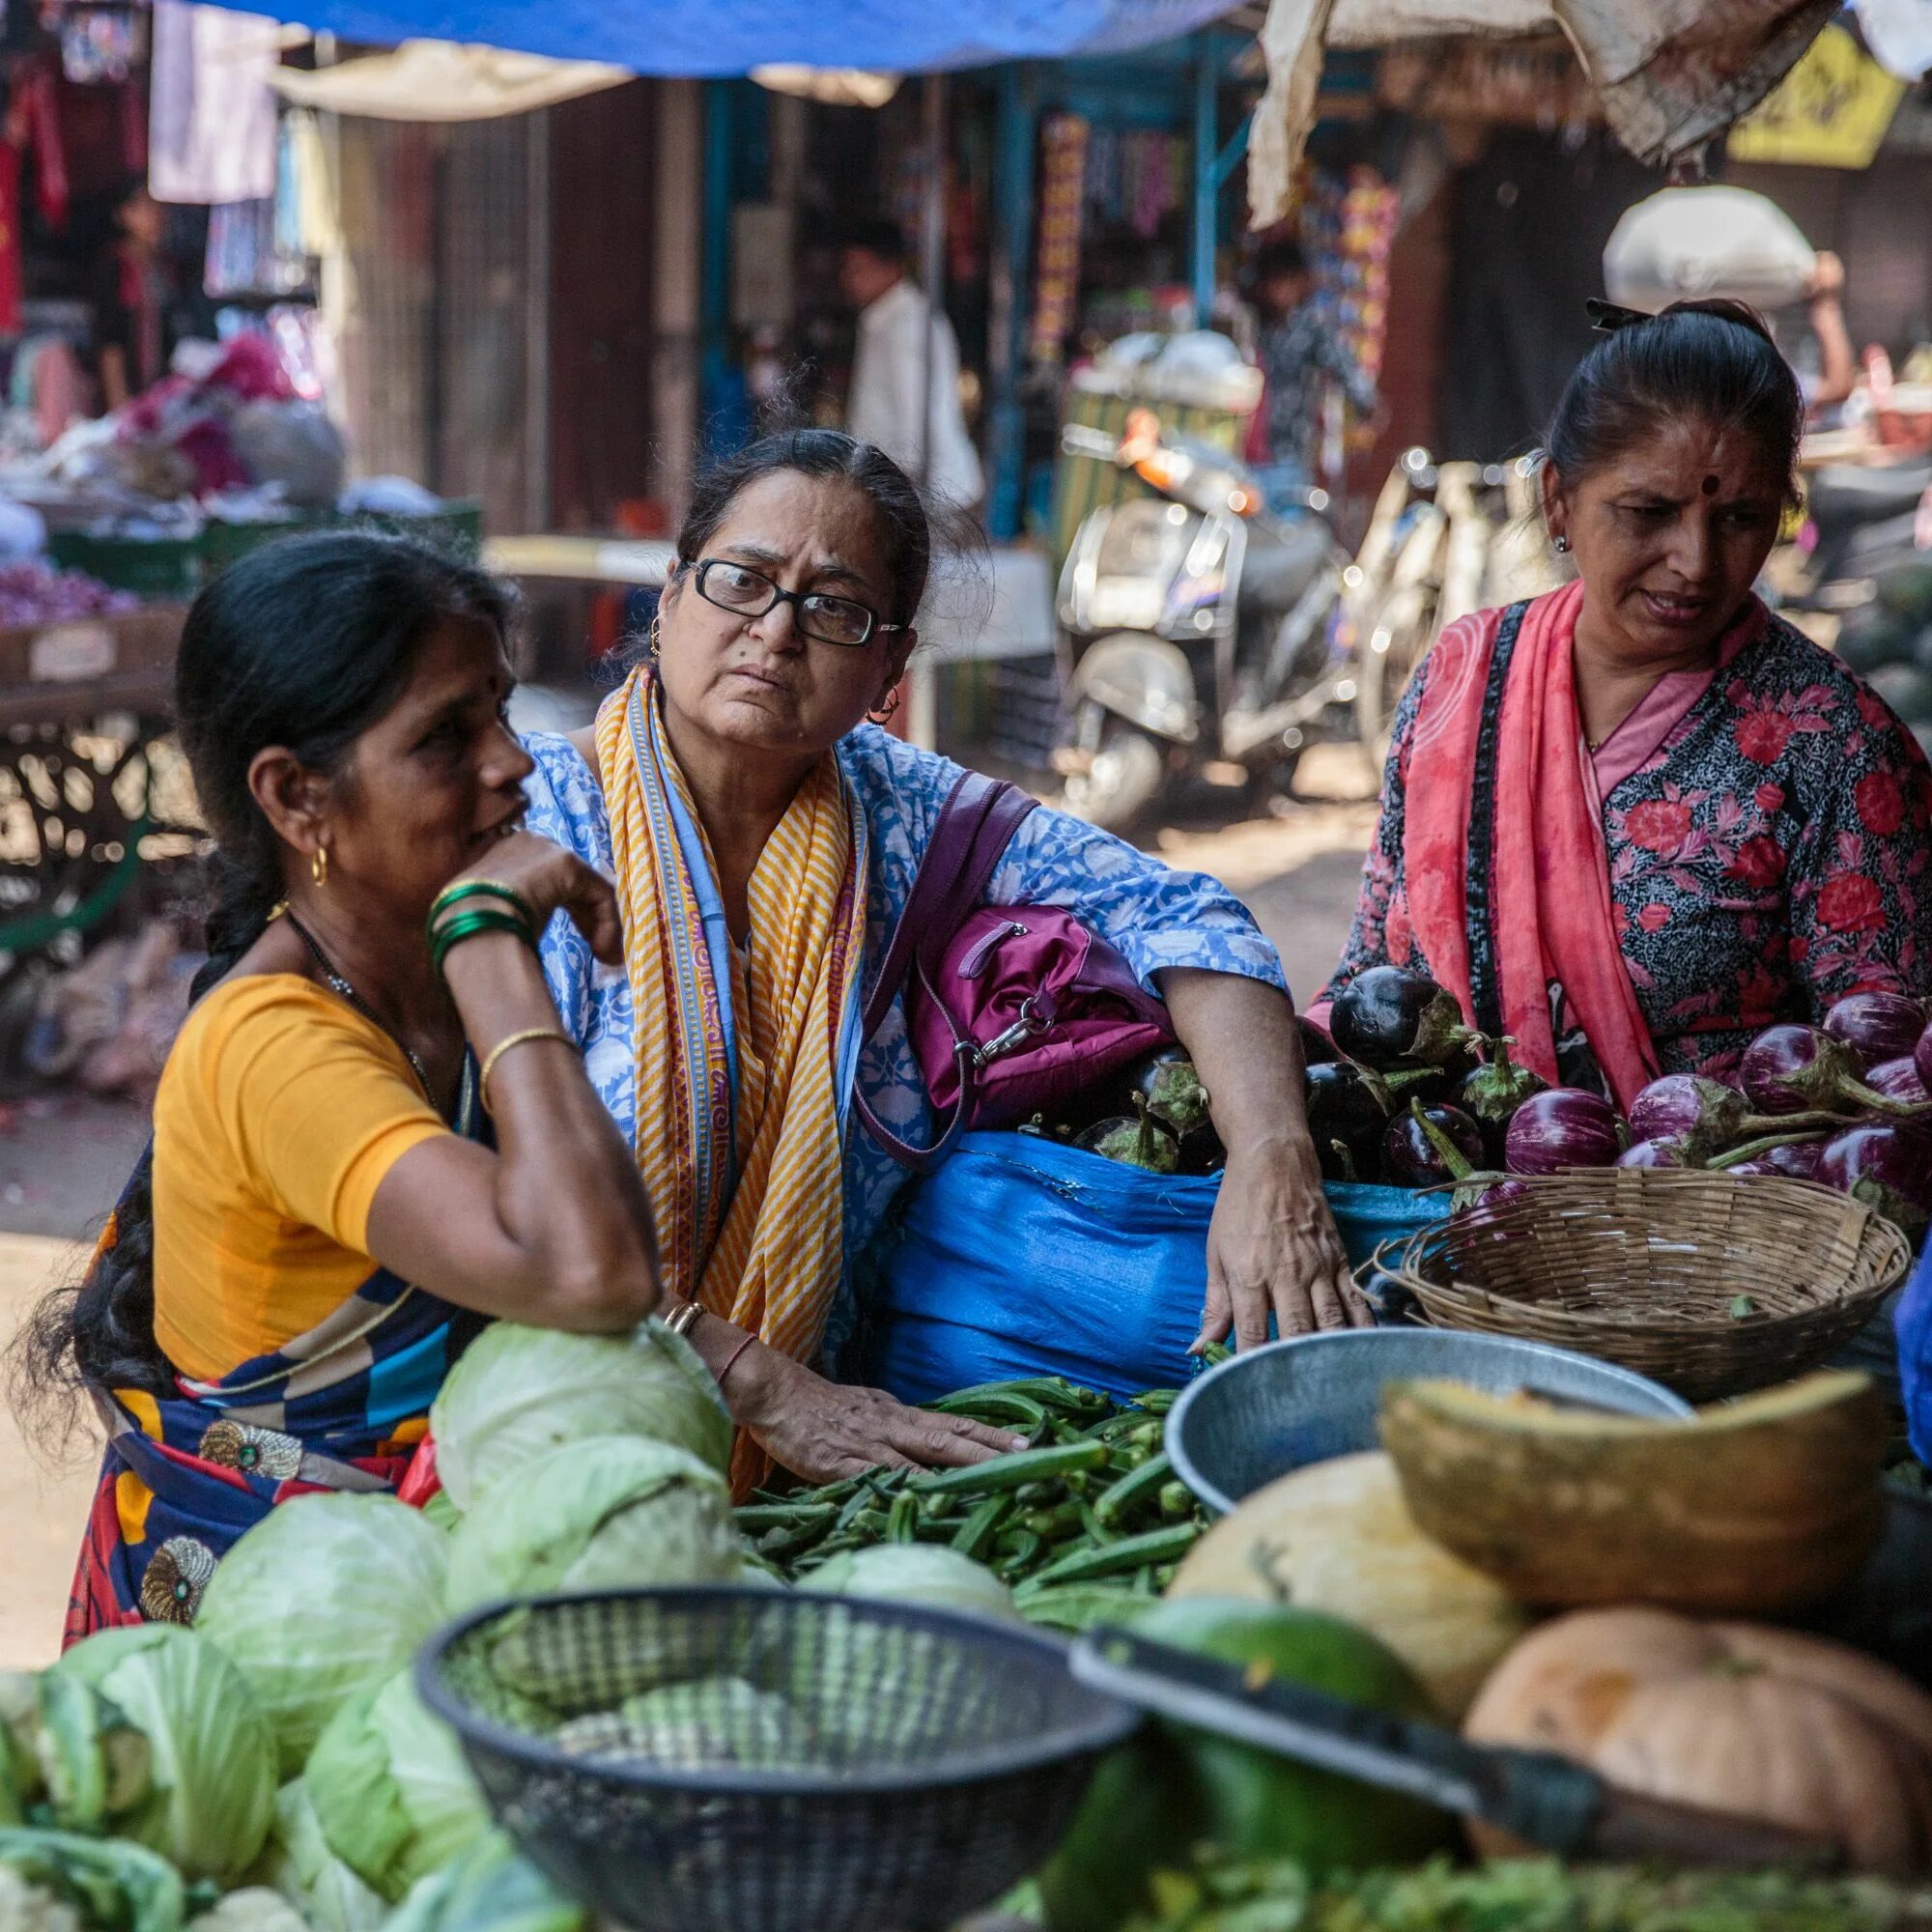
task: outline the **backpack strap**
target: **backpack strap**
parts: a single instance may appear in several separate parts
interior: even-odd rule
[[[1037,808],[1037,801],[1011,783],[970,771],[963,773],[946,801],[888,949],[864,1015],[865,1038],[873,1036],[911,972],[917,956],[930,963],[940,956],[969,914],[980,904],[992,874],[1020,824]]]
[[[970,771],[963,773],[943,808],[864,1012],[864,1039],[870,1039],[917,965],[927,980],[963,922],[980,902],[992,875],[1017,829],[1038,803],[1014,784]],[[880,1121],[862,1091],[855,1091],[854,1105],[862,1123],[888,1154],[901,1164],[923,1174],[941,1161],[966,1128],[972,1110],[975,1042],[954,1039],[960,1081],[958,1100],[930,1147],[922,1150],[903,1140]]]

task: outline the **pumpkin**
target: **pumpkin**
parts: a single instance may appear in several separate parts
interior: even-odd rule
[[[1284,1603],[1342,1619],[1378,1636],[1420,1680],[1440,1716],[1458,1720],[1489,1672],[1528,1627],[1529,1619],[1499,1586],[1422,1534],[1407,1512],[1391,1458],[1369,1451],[1309,1465],[1263,1488],[1208,1531],[1186,1556],[1167,1589],[1170,1597],[1217,1596]]]
[[[1588,1764],[1610,1782],[1634,1791],[1753,1819],[1832,1834],[1855,1869],[1904,1877],[1932,1871],[1932,1699],[1889,1667],[1823,1639],[1743,1623],[1702,1622],[1653,1607],[1573,1612],[1533,1632],[1497,1666],[1467,1715],[1465,1734],[1477,1742],[1550,1750]],[[1477,1849],[1497,1855],[1524,1849],[1485,1825],[1470,1823]]]
[[[1884,1401],[1867,1376],[1823,1373],[1681,1419],[1639,1418],[1565,1410],[1522,1395],[1497,1396],[1446,1380],[1390,1382],[1382,1390],[1381,1430],[1413,1519],[1425,1532],[1526,1603],[1563,1607],[1645,1603],[1716,1613],[1761,1614],[1819,1600],[1848,1581],[1877,1542],[1885,1518],[1880,1474],[1889,1427]]]

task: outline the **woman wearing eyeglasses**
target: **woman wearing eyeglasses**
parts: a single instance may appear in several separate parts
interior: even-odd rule
[[[671,1317],[714,1369],[740,1423],[739,1483],[775,1462],[813,1481],[882,1463],[970,1462],[1014,1445],[1002,1432],[903,1406],[881,1392],[828,1381],[856,1326],[853,1276],[905,1174],[849,1120],[856,1085],[885,1125],[918,1142],[927,1137],[927,1104],[899,1007],[863,1042],[859,1009],[959,768],[879,729],[913,649],[932,547],[925,512],[904,473],[878,450],[832,431],[768,438],[712,474],[696,491],[645,659],[578,739],[533,738],[529,825],[617,878],[627,971],[598,974],[587,948],[557,922],[546,941],[552,987],[604,1101],[636,1150],[658,1233]],[[1302,1114],[1299,1044],[1277,956],[1241,907],[1211,880],[1177,872],[1060,813],[1029,817],[992,878],[990,901],[1064,905],[1118,948],[1164,1000],[1208,1088],[1230,1162],[1210,1244],[1206,1339],[1260,1340],[1272,1315],[1282,1332],[1365,1320],[1324,1203]]]

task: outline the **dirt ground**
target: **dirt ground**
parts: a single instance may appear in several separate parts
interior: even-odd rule
[[[1325,980],[1347,933],[1363,853],[1374,829],[1375,806],[1361,795],[1362,774],[1351,752],[1321,747],[1306,759],[1300,783],[1309,795],[1271,818],[1211,830],[1192,825],[1163,831],[1151,842],[1173,865],[1211,871],[1243,897],[1282,952],[1291,985],[1304,1004]],[[0,1345],[11,1341],[24,1313],[49,1286],[73,1277],[147,1137],[143,1111],[76,1095],[58,1095],[0,1106]],[[79,1432],[63,1456],[43,1429],[29,1442],[7,1403],[0,1404],[0,1667],[39,1665],[55,1655],[73,1558],[91,1492],[96,1451],[93,1435]]]

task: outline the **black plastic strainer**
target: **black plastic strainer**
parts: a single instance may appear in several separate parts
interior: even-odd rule
[[[572,1893],[635,1932],[911,1932],[948,1925],[993,1899],[1039,1865],[1065,1829],[1101,1753],[1126,1739],[1140,1719],[1133,1708],[1084,1689],[1066,1671],[1065,1646],[1023,1626],[909,1606],[760,1588],[680,1588],[552,1598],[489,1606],[443,1631],[423,1650],[416,1676],[425,1702],[454,1726],[496,1815],[527,1854]]]

